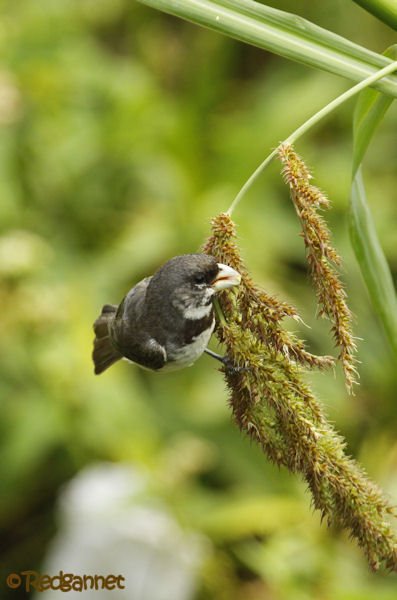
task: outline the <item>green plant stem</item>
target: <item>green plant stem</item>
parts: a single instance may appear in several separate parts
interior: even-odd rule
[[[264,170],[273,160],[278,155],[278,148],[281,144],[293,144],[304,134],[325,117],[342,104],[361,91],[365,88],[372,85],[376,81],[391,73],[397,69],[397,61],[393,62],[369,77],[352,87],[329,103],[319,111],[312,116],[293,132],[290,136],[280,143],[278,147],[272,151],[251,175],[240,190],[227,211],[230,216],[234,210],[249,189]]]
[[[215,312],[221,326],[223,327],[227,326],[227,323],[224,315],[217,297],[215,297],[213,301]]]

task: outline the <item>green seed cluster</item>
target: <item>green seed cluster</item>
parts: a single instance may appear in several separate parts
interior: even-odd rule
[[[221,214],[212,220],[212,233],[203,250],[242,273],[241,286],[220,293],[219,300],[226,322],[218,325],[216,332],[219,339],[225,346],[228,358],[238,369],[224,369],[225,380],[230,391],[230,403],[234,418],[239,427],[260,445],[271,461],[303,476],[312,494],[314,507],[320,511],[329,524],[336,523],[347,529],[363,549],[374,571],[382,565],[397,571],[397,542],[386,516],[392,513],[392,509],[379,490],[366,476],[363,470],[344,451],[345,444],[326,419],[321,406],[303,377],[303,366],[323,367],[333,363],[330,357],[316,357],[305,351],[303,343],[282,329],[281,322],[285,316],[299,317],[294,308],[265,293],[254,284],[243,262],[236,241],[235,225],[228,214]]]

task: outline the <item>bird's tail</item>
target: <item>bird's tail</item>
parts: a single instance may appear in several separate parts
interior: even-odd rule
[[[93,354],[92,355],[94,363],[94,371],[96,375],[100,374],[117,361],[123,357],[114,347],[111,341],[109,329],[109,325],[116,313],[117,309],[117,305],[104,305],[101,314],[94,323],[94,330],[95,334]]]

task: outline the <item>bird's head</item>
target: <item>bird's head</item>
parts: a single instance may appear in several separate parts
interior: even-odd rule
[[[207,315],[211,307],[213,297],[216,292],[231,287],[239,285],[242,277],[237,271],[227,265],[217,262],[214,257],[204,254],[187,254],[172,258],[161,267],[153,277],[152,282],[156,284],[156,288],[166,290],[173,306],[178,310],[182,311],[184,317],[188,319],[198,319]]]

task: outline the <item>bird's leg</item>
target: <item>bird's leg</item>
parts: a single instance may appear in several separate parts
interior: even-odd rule
[[[222,356],[218,354],[207,348],[204,351],[209,355],[224,364],[226,363],[224,362],[228,360],[227,357]]]
[[[236,373],[248,370],[246,367],[240,367],[233,365],[230,359],[226,356],[222,356],[218,354],[207,348],[206,347],[205,351],[208,355],[214,358],[222,363],[228,371],[230,371]]]

